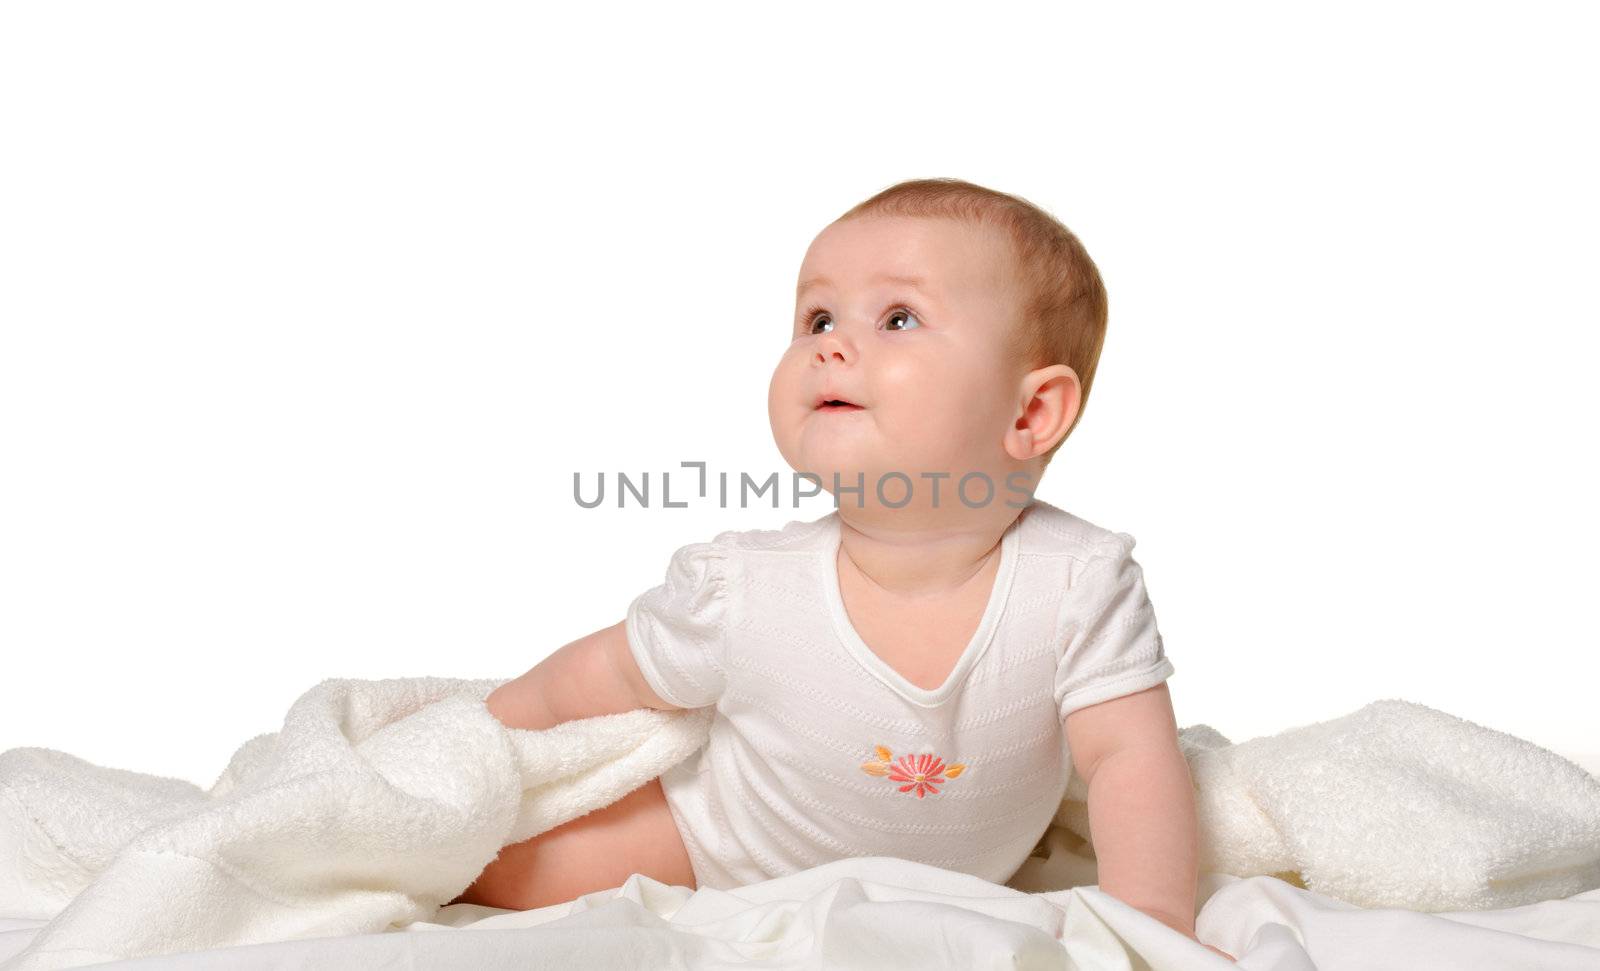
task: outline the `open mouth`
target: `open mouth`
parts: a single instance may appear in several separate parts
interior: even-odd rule
[[[863,406],[857,405],[842,399],[827,399],[822,401],[817,405],[815,410],[823,412],[843,412],[863,410]]]

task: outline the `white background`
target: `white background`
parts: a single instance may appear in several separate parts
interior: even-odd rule
[[[906,177],[955,176],[1018,194],[1050,210],[1083,238],[1109,285],[1112,323],[1090,405],[1038,494],[1105,527],[1133,533],[1176,674],[1170,682],[1180,725],[1207,722],[1236,741],[1346,714],[1380,697],[1414,700],[1570,755],[1599,751],[1594,363],[1599,343],[1594,29],[1581,4],[1129,7],[1096,12],[919,4],[671,5],[563,10],[542,5],[6,4],[0,20],[0,747],[54,747],[102,764],[211,783],[239,742],[277,727],[292,699],[324,677],[514,677],[569,640],[617,621],[682,543],[826,514],[827,495],[796,508],[579,509],[572,474],[660,473],[692,459],[719,471],[786,472],[765,417],[766,382],[788,338],[797,265],[815,232],[856,201]]]

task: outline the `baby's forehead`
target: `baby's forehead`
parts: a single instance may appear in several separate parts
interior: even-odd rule
[[[968,299],[1007,295],[1015,288],[1015,253],[1008,236],[983,223],[950,218],[869,216],[833,223],[817,236],[802,263],[796,296],[814,287],[850,288],[880,284],[921,285],[953,299],[960,295]]]

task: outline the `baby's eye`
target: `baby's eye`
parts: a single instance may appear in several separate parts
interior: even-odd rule
[[[906,309],[901,309],[893,312],[885,325],[885,330],[899,330],[914,329],[920,326],[920,321],[917,320],[916,316]],[[898,318],[903,318],[910,322],[910,326],[904,326],[896,327],[892,326],[893,322]]]
[[[818,312],[812,312],[807,318],[806,333],[813,334],[824,332],[816,329],[817,325],[819,321],[825,321],[830,329],[832,325],[831,319],[826,313]]]

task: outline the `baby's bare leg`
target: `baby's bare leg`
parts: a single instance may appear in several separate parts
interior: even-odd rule
[[[567,901],[587,893],[619,886],[635,871],[667,884],[696,887],[690,860],[665,799],[659,779],[653,779],[611,804],[569,821],[521,843],[505,846],[457,901],[524,911]],[[539,731],[566,722],[645,707],[633,681],[643,682],[630,657],[623,621],[561,647],[522,676],[497,687],[486,699],[487,710],[508,727]],[[633,668],[634,678],[623,677],[626,668]]]
[[[689,858],[657,778],[609,805],[564,823],[526,841],[504,847],[466,891],[454,901],[523,911],[563,902],[594,891],[618,887],[635,871],[667,884],[697,888]]]

